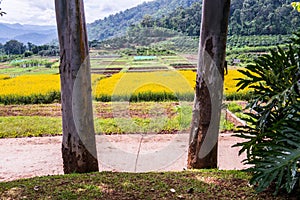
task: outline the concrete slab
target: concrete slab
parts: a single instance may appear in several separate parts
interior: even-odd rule
[[[96,137],[97,149],[99,165],[100,169],[104,171],[137,172],[160,171],[181,171],[186,167],[187,159],[187,154],[189,134],[181,134],[147,135],[134,134],[136,135],[102,135]],[[37,176],[63,174],[63,168],[61,152],[61,136],[55,137],[24,138],[12,139],[0,139],[0,181],[6,181]],[[238,156],[239,148],[231,148],[232,145],[243,140],[231,136],[227,134],[221,134],[219,140],[218,157],[219,161],[218,165],[220,169],[243,169],[246,167],[240,162],[245,158],[245,154]]]
[[[187,158],[189,134],[160,135],[154,134],[156,135],[119,135],[101,136],[97,138],[97,151],[101,169],[109,171],[143,172],[154,171],[181,171],[187,166]],[[228,134],[220,134],[219,138],[218,155],[218,165],[219,169],[243,169],[247,167],[242,164],[242,160],[246,158],[245,154],[238,156],[239,149],[230,147],[234,144],[243,140],[235,138]]]

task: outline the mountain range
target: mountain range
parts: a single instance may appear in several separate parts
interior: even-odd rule
[[[144,15],[149,15],[157,17],[163,16],[173,11],[179,7],[188,7],[198,0],[156,0],[149,2],[145,2],[135,7],[120,12],[98,20],[90,24],[87,24],[89,40],[104,40],[108,38],[121,35],[125,33],[127,29],[130,25],[138,23],[142,20]],[[57,34],[55,26],[41,26],[14,24],[10,24],[0,23],[0,43],[4,43],[11,39],[15,39],[24,43],[30,42],[37,45],[48,43],[54,40],[57,40]]]
[[[0,23],[0,43],[4,43],[10,40],[14,39],[26,44],[29,42],[38,45],[46,44],[51,42],[57,38],[57,34],[56,27],[54,26],[48,26],[30,25],[12,24],[4,23]]]

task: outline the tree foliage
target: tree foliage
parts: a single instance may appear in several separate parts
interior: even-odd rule
[[[229,34],[250,35],[275,34],[290,34],[296,31],[300,24],[299,17],[299,13],[298,13],[292,9],[291,5],[292,0],[232,0],[231,18],[230,21]]]
[[[290,193],[294,189],[299,178],[300,144],[300,92],[300,33],[298,33],[289,48],[285,51],[278,47],[276,51],[271,51],[271,55],[264,55],[258,58],[255,63],[247,66],[245,70],[238,70],[248,78],[243,79],[239,79],[239,89],[244,89],[247,87],[253,88],[253,98],[249,102],[247,109],[250,110],[246,119],[248,126],[239,128],[237,136],[247,140],[234,146],[242,146],[240,153],[247,152],[247,157],[244,163],[254,165],[249,169],[254,173],[250,183],[257,186],[257,191],[262,191],[272,184],[276,184],[276,194],[280,189],[284,189]]]
[[[186,8],[182,7],[177,8],[177,9],[168,15],[156,19],[153,23],[157,26],[170,29],[175,30],[179,32],[184,33],[189,36],[199,36],[200,34],[201,13],[202,9],[202,5],[198,1],[191,6]]]
[[[125,33],[127,29],[134,25],[140,24],[144,27],[151,27],[155,26],[175,30],[189,36],[199,36],[200,32],[200,28],[202,7],[202,0],[198,1],[199,0],[164,0],[145,3],[135,7],[105,18],[102,20],[98,20],[88,26],[89,30],[89,38],[93,40],[102,40],[113,37],[119,36]],[[229,28],[229,35],[282,35],[294,33],[300,25],[300,14],[291,6],[292,0],[231,0],[231,6]]]
[[[16,55],[19,54],[23,54],[25,51],[25,45],[24,47],[23,43],[19,42],[16,40],[11,40],[7,42],[4,45],[4,50],[6,54],[12,54]]]
[[[293,10],[293,9],[290,5],[291,1],[283,1],[279,0],[275,1],[271,0],[233,0],[231,4],[231,12],[229,30],[229,35],[245,35],[284,34],[290,34],[300,26],[299,14]],[[200,3],[196,2],[191,6],[186,8],[180,7],[170,14],[155,20],[155,24],[162,27],[177,30],[191,36],[196,36],[200,34],[200,27],[202,7]]]
[[[4,16],[2,15],[6,14],[4,11],[3,12],[0,6],[0,16]],[[0,4],[1,4],[1,0],[0,0]]]
[[[188,7],[198,0],[162,0],[160,1],[155,1],[145,2],[133,8],[127,9],[116,14],[97,20],[91,24],[88,25],[89,39],[92,40],[103,40],[115,36],[119,36],[125,33],[128,28],[132,25],[140,23],[143,19],[145,15],[152,16],[154,19],[172,12],[175,9],[181,6],[184,7]]]
[[[292,2],[291,4],[295,10],[296,9],[299,13],[300,11],[300,2]]]

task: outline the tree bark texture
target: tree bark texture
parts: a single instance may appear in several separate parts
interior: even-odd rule
[[[55,6],[60,48],[60,68],[61,90],[62,115],[63,129],[62,155],[63,159],[64,173],[82,173],[98,171],[98,162],[97,158],[95,136],[92,107],[91,86],[90,63],[88,55],[89,53],[86,26],[84,12],[83,0],[55,0]]]
[[[227,34],[230,5],[230,0],[203,0],[202,15],[202,19],[199,48],[198,63],[193,110],[193,115],[191,127],[188,155],[188,168],[217,168],[218,137],[220,121],[221,109],[223,94],[224,71],[225,61],[225,54]]]

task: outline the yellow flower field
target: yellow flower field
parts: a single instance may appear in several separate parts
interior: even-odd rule
[[[226,74],[225,76],[224,85],[224,90],[225,94],[227,94],[236,93],[238,88],[237,89],[236,85],[238,82],[238,80],[233,80],[238,78],[242,78],[245,76],[239,72],[235,69],[230,69],[229,68],[227,76]],[[241,92],[247,92],[245,91],[238,91]]]
[[[151,72],[129,73],[121,73],[115,74],[108,78],[100,80],[93,93],[94,97],[100,97],[101,95],[118,96],[126,95],[129,96],[133,94],[150,92],[155,93],[172,93],[176,94],[185,93],[193,93],[193,88],[191,84],[193,81],[195,74],[194,72],[163,71],[165,72]]]
[[[4,75],[0,74],[0,80],[7,79],[11,77],[8,75]]]
[[[19,96],[29,96],[35,94],[44,94],[55,91],[59,92],[60,90],[59,75],[21,75],[23,76],[19,76],[7,79],[0,79],[0,96],[14,95]]]
[[[23,75],[15,77],[10,77],[7,75],[0,75],[0,103],[9,104],[20,104],[43,103],[50,103],[54,101],[58,101],[60,98],[60,76],[56,74],[42,74],[38,75]],[[92,74],[92,84],[95,85],[104,75]]]
[[[8,75],[0,75],[0,96],[11,95],[25,96],[29,96],[35,94],[46,94],[53,91],[60,92],[60,76],[56,74],[43,74],[41,75],[24,75],[10,78]],[[93,74],[92,77],[92,83],[93,83],[105,75],[101,75]]]
[[[193,93],[194,89],[196,76],[196,72],[190,71],[167,71],[165,72],[151,72],[129,73],[119,73],[107,78],[100,81],[94,90],[93,94],[95,97],[99,97],[103,95],[113,96],[126,95],[130,95],[140,93],[150,92],[155,93],[164,93],[162,92],[178,94],[183,93]],[[241,73],[234,69],[229,70],[227,75],[225,75],[224,91],[226,95],[236,93],[237,89],[236,85],[238,81],[233,79],[235,79],[243,76]]]
[[[185,99],[192,99],[193,97],[195,83],[196,73],[192,71],[165,71],[161,72],[150,72],[128,73],[121,73],[115,74],[110,77],[104,78],[104,75],[96,74],[92,74],[92,85],[94,98],[98,100],[102,100],[102,96],[107,97],[107,101],[111,97],[130,97],[133,95],[140,95],[145,94],[150,95],[149,100],[154,96],[165,95],[181,96],[188,97]],[[23,100],[27,103],[36,102],[33,98],[46,99],[46,102],[59,99],[60,87],[60,82],[59,75],[52,75],[47,74],[43,75],[23,75],[11,78],[7,75],[0,75],[0,101],[5,101],[5,98],[9,97],[8,103],[14,102],[10,98],[19,98],[23,101],[22,97],[30,97],[30,100]],[[224,90],[226,96],[237,93],[236,83],[239,81],[233,80],[242,76],[236,69],[230,69],[228,75],[225,75],[225,81]],[[54,92],[55,96],[48,97],[46,96]],[[242,91],[238,93],[241,94],[248,92],[246,91]]]

